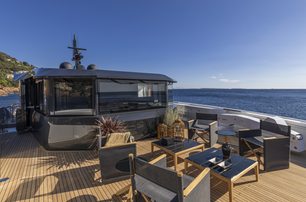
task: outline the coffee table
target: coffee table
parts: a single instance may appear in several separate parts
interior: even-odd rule
[[[202,144],[192,140],[174,141],[174,144],[168,145],[166,146],[161,144],[161,140],[157,140],[152,142],[151,143],[151,151],[154,152],[154,147],[156,147],[168,154],[172,156],[174,161],[174,170],[177,170],[177,166],[178,158],[179,156],[192,151],[200,149],[203,151],[204,149],[204,144]]]
[[[258,162],[235,154],[231,154],[231,159],[230,157],[231,165],[229,168],[224,169],[218,166],[213,166],[213,164],[209,162],[209,160],[216,157],[222,159],[223,155],[221,150],[215,148],[211,148],[204,151],[190,156],[184,159],[185,169],[186,170],[190,164],[197,168],[201,170],[205,168],[211,168],[211,174],[221,180],[228,184],[229,197],[229,201],[233,201],[233,192],[234,182],[236,181],[251,170],[254,169],[256,181],[258,181],[259,170],[258,167]]]

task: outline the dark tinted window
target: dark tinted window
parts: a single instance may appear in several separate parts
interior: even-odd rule
[[[171,105],[173,104],[173,84],[168,84],[168,104]]]
[[[55,111],[67,110],[76,109],[92,109],[93,107],[93,81],[90,79],[59,79],[61,80],[56,80],[54,81],[55,91]]]
[[[41,80],[37,80],[35,84],[35,94],[36,92],[35,99],[36,97],[35,104],[35,109],[40,112],[42,113],[46,113],[46,101],[45,88],[45,84],[44,86],[45,81]]]
[[[114,81],[100,80],[98,94],[99,92],[99,113],[111,113],[129,111],[157,108],[166,107],[167,100],[166,87],[166,83],[155,83],[136,81],[128,81],[118,80]]]

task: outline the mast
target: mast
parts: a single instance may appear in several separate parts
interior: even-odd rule
[[[84,48],[81,48],[77,47],[77,44],[76,35],[74,34],[73,42],[72,47],[68,47],[69,49],[73,49],[73,55],[72,60],[76,62],[75,63],[74,69],[82,69],[81,60],[83,57],[83,56],[80,51],[83,50],[88,50]]]

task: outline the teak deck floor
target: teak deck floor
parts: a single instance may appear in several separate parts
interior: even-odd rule
[[[48,151],[41,147],[34,137],[30,134],[18,135],[12,134],[0,134],[0,139],[2,144],[1,157],[1,177],[9,177],[9,180],[5,182],[0,182],[0,201],[4,202],[11,201],[111,201],[113,197],[114,193],[121,188],[130,182],[127,180],[104,185],[100,182],[99,162],[95,151]],[[248,175],[240,179],[234,188],[234,201],[306,201],[306,153],[296,155],[292,155],[292,162],[290,165],[290,169],[266,173],[261,171],[259,178],[259,182],[251,182],[255,179],[254,175]],[[228,197],[227,186],[216,179],[211,179],[211,197],[212,201],[228,201]],[[137,150],[138,154],[145,154],[150,152],[150,140],[137,142]],[[180,166],[181,170],[183,166],[181,162]]]

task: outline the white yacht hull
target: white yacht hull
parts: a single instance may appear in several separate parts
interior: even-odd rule
[[[176,102],[175,104],[180,114],[185,120],[194,119],[197,112],[198,113],[211,113],[218,114],[218,123],[220,128],[229,127],[230,125],[234,125],[234,130],[245,129],[260,129],[260,120],[271,119],[280,124],[286,124],[291,126],[291,138],[290,145],[291,151],[298,152],[302,152],[305,150],[306,138],[306,121],[302,120],[293,119],[285,117],[281,117],[273,115],[240,110],[224,108],[215,106],[201,105],[200,104],[188,103]],[[238,141],[232,140],[234,144]]]

